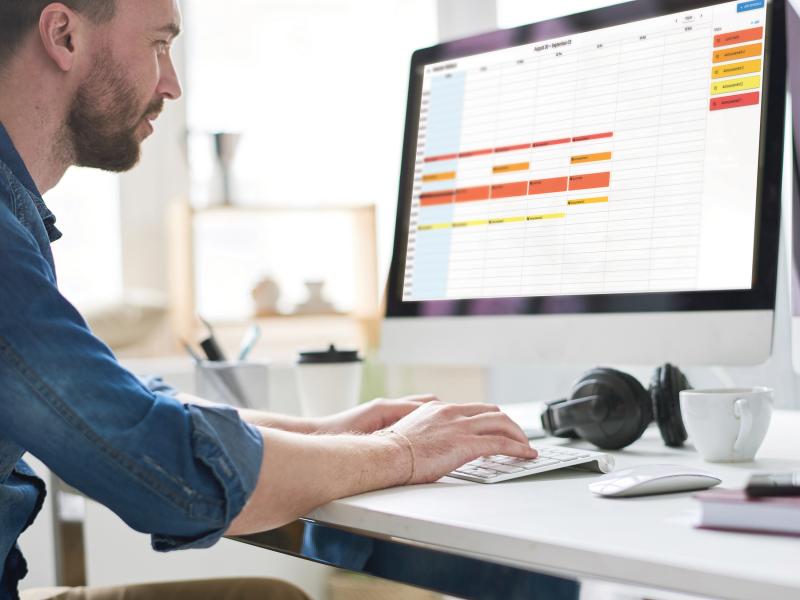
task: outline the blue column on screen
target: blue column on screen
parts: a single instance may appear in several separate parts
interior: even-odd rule
[[[426,134],[425,156],[436,156],[458,153],[460,146],[461,127],[464,99],[465,73],[454,73],[437,76],[432,80]],[[451,229],[437,229],[426,231],[417,231],[412,297],[420,299],[442,299],[446,297],[447,283],[450,257]],[[453,219],[453,204],[422,207],[419,216],[419,224],[451,223]],[[455,161],[435,161],[425,164],[424,173],[430,173],[456,170]],[[423,193],[452,188],[454,181],[442,182],[433,182],[423,185]]]

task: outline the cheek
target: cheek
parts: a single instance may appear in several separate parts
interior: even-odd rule
[[[160,74],[161,70],[158,56],[155,52],[151,52],[147,64],[148,68],[145,77],[147,93],[148,93],[148,98],[154,97],[160,78]]]
[[[154,51],[149,54],[139,57],[135,65],[132,65],[127,74],[129,80],[136,89],[136,95],[141,101],[148,102],[154,97],[160,75],[159,63]]]

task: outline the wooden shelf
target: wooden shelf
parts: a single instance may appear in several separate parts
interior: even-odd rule
[[[270,331],[282,331],[280,340],[273,340],[283,353],[291,345],[294,353],[300,343],[312,346],[333,342],[350,344],[364,351],[377,345],[378,301],[376,223],[374,205],[331,205],[309,206],[272,205],[252,206],[232,205],[194,209],[185,200],[171,205],[169,210],[170,254],[169,260],[170,288],[170,321],[175,340],[192,339],[197,335],[195,263],[195,229],[197,219],[242,215],[268,219],[272,215],[281,218],[285,215],[315,213],[345,213],[353,220],[353,267],[355,285],[353,310],[345,315],[284,314],[258,319],[265,332],[265,342],[269,342]],[[251,321],[245,319],[241,323],[219,324],[233,332],[233,336],[242,334]],[[239,342],[231,339],[233,351]],[[296,343],[289,344],[293,335]]]

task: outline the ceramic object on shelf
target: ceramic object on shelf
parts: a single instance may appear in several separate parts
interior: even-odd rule
[[[215,156],[219,165],[222,179],[221,200],[222,205],[228,206],[233,204],[232,187],[232,166],[241,137],[241,133],[223,132],[213,132]]]
[[[297,305],[294,312],[297,314],[340,314],[332,303],[324,297],[323,289],[325,284],[325,281],[311,280],[304,282],[307,289],[308,297],[305,301]]]
[[[275,280],[269,277],[262,277],[255,285],[251,291],[251,296],[254,303],[254,312],[256,317],[274,316],[280,313],[278,309],[278,302],[281,294],[279,285]]]

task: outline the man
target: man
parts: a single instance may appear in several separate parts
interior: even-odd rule
[[[522,431],[493,405],[445,405],[430,397],[375,401],[339,415],[315,421],[231,409],[145,385],[120,366],[110,351],[91,334],[79,314],[58,292],[50,244],[61,236],[40,194],[54,187],[71,164],[124,172],[138,162],[141,144],[167,100],[177,99],[182,92],[170,57],[170,45],[181,28],[177,0],[0,0],[0,382],[0,557],[3,561],[0,598],[13,598],[27,567],[15,540],[33,520],[41,504],[45,487],[20,458],[26,450],[45,462],[61,478],[113,510],[134,529],[152,534],[153,548],[163,551],[211,546],[224,534],[244,534],[282,526],[330,500],[379,488],[433,481],[460,465],[481,455],[500,454],[535,457]],[[60,598],[235,597],[258,593],[275,598],[302,596],[274,582],[247,581],[142,587],[131,590],[68,590]]]

